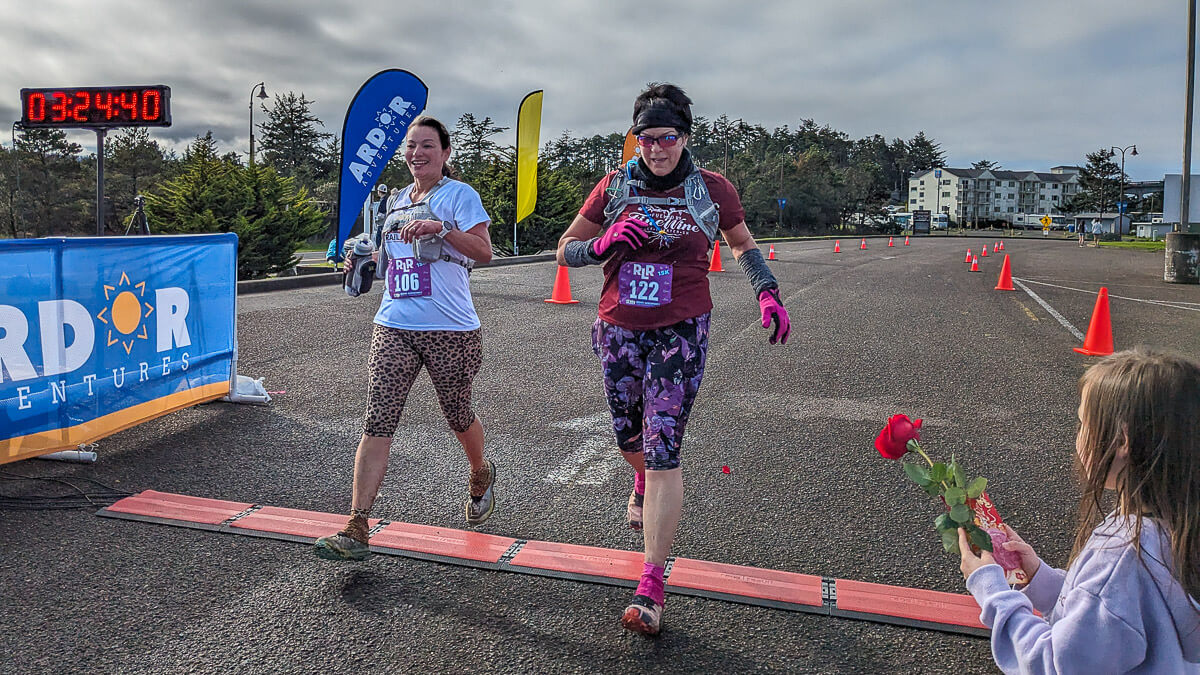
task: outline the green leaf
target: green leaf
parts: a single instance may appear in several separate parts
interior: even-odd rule
[[[944,498],[948,506],[953,507],[959,505],[965,504],[966,495],[965,491],[957,487],[951,487],[945,491]]]
[[[942,487],[940,483],[934,483],[932,482],[922,487],[923,487],[924,491],[929,495],[933,497],[937,497],[941,496]]]
[[[954,482],[957,487],[962,488],[966,488],[966,476],[962,467],[955,462],[951,466],[950,468],[953,474]]]
[[[955,530],[943,531],[941,536],[944,549],[947,553],[958,554],[960,553],[958,543],[958,532],[956,528]]]
[[[993,549],[990,536],[983,530],[977,527],[973,527],[968,530],[969,541],[973,544],[981,549],[991,552]]]
[[[986,478],[981,476],[974,479],[967,488],[967,496],[972,499],[977,499],[985,490],[988,482]]]
[[[939,532],[943,532],[947,530],[954,530],[959,526],[951,517],[950,513],[944,513],[935,518],[935,527]]]
[[[973,513],[968,507],[963,504],[959,504],[952,507],[949,514],[952,519],[957,523],[963,526],[967,526],[973,522]]]
[[[903,462],[903,469],[910,480],[923,487],[931,483],[930,477],[928,472],[924,467],[908,462]]]
[[[941,482],[947,479],[948,475],[946,463],[941,462],[935,462],[929,471],[931,480],[935,482]]]

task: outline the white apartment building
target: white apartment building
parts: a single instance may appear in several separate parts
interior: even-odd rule
[[[1059,214],[1061,203],[1079,191],[1079,166],[1056,166],[1049,173],[982,169],[939,168],[923,171],[910,178],[907,211],[923,210],[946,213],[951,221],[958,224],[994,220],[1012,223],[1017,214]]]

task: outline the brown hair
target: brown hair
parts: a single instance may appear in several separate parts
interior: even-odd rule
[[[1079,380],[1081,424],[1077,462],[1083,490],[1080,506],[1080,525],[1071,557],[1073,563],[1104,514],[1101,502],[1104,487],[1119,452],[1128,447],[1128,460],[1116,477],[1117,508],[1120,515],[1135,516],[1132,543],[1141,559],[1141,517],[1155,518],[1168,537],[1173,574],[1190,597],[1200,598],[1200,363],[1165,351],[1141,347],[1111,355],[1087,370]]]
[[[434,129],[438,136],[441,148],[444,150],[451,147],[451,136],[444,124],[435,118],[425,115],[421,115],[414,119],[410,124],[409,131],[417,127],[425,127]],[[457,173],[447,160],[442,166],[442,174],[453,179],[457,179]]]

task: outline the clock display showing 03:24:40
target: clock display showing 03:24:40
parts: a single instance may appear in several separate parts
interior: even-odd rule
[[[20,124],[24,127],[88,127],[167,126],[171,125],[170,108],[170,88],[163,85],[128,87],[98,87],[21,89],[22,112]]]

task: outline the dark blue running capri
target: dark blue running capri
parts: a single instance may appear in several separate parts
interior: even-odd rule
[[[622,452],[642,452],[647,470],[670,470],[680,466],[680,446],[691,409],[702,380],[707,351],[710,314],[705,314],[666,327],[643,331],[630,330],[597,319],[593,327],[593,350],[601,360],[606,393],[618,446]]]

